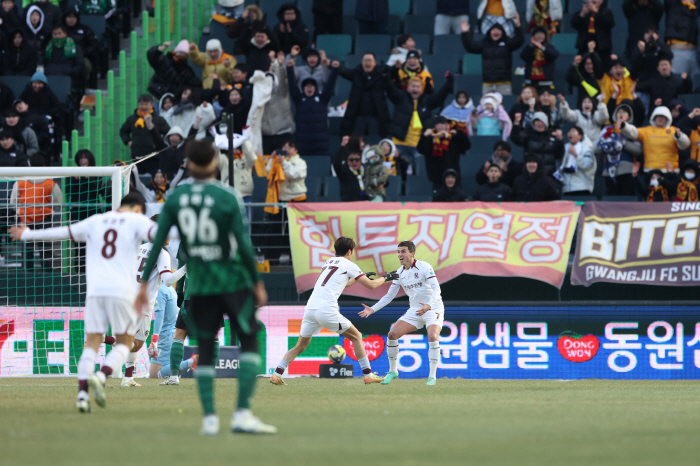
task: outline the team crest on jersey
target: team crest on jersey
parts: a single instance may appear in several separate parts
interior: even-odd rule
[[[414,275],[417,280],[419,278],[419,274],[417,273],[414,274]]]

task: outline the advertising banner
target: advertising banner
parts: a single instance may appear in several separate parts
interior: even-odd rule
[[[673,286],[697,286],[700,282],[700,250],[698,242],[698,229],[700,225],[700,203],[624,203],[586,202],[582,209],[578,227],[578,237],[574,264],[571,277],[571,284],[588,286],[595,282],[628,283]]]
[[[433,266],[439,281],[443,283],[463,273],[487,276],[514,276],[534,278],[560,288],[564,278],[572,239],[580,208],[572,201],[523,204],[507,203],[503,204],[474,202],[466,203],[331,203],[288,204],[291,249],[295,276],[298,293],[312,289],[325,261],[333,255],[334,240],[341,236],[352,237],[357,244],[355,261],[363,271],[375,271],[379,273],[396,270],[400,266],[396,252],[398,242],[408,240],[413,241],[417,247],[416,258],[428,262]],[[382,288],[370,292],[359,285],[347,288],[346,294],[379,299],[387,290]]]

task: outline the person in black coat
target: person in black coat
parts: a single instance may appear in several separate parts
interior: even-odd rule
[[[538,154],[534,153],[530,153],[525,156],[523,173],[515,179],[512,192],[512,200],[516,202],[542,202],[546,201],[559,200],[561,197],[556,184],[553,179],[546,175],[542,167],[542,160]]]
[[[251,40],[243,42],[242,38],[238,41],[244,55],[246,55],[246,63],[249,69],[249,74],[253,74],[257,69],[266,72],[270,69],[271,60],[270,57],[270,52],[275,52],[275,54],[280,50],[278,41],[275,36],[270,34],[267,27],[256,29]]]
[[[38,58],[36,53],[24,39],[24,34],[21,29],[14,29],[8,36],[2,57],[3,63],[3,74],[9,76],[31,76],[36,70],[38,62]]]
[[[303,155],[329,155],[329,141],[327,116],[329,102],[333,94],[340,64],[338,61],[333,61],[330,70],[330,74],[322,92],[318,93],[316,80],[310,77],[303,80],[302,85],[303,92],[299,90],[296,80],[294,69],[294,60],[290,59],[287,63],[287,73],[290,96],[295,105],[296,139],[299,153]]]
[[[13,104],[20,117],[20,122],[26,127],[30,127],[36,134],[40,150],[46,153],[50,152],[50,148],[54,134],[50,129],[50,124],[53,128],[54,123],[50,116],[43,114],[37,113],[30,109],[28,104],[19,97]]]
[[[497,141],[494,147],[494,152],[491,159],[485,162],[484,167],[477,172],[475,177],[477,184],[482,185],[488,183],[489,179],[487,175],[489,168],[493,165],[499,166],[501,174],[501,181],[512,188],[515,178],[521,174],[523,168],[523,164],[513,159],[511,155],[511,147],[509,143],[505,141]]]
[[[450,129],[450,124],[444,116],[439,116],[434,119],[434,127],[426,129],[418,142],[417,151],[425,157],[426,170],[428,179],[433,183],[434,192],[443,186],[443,175],[448,168],[460,173],[460,157],[471,148],[471,144],[466,134],[461,131]]]
[[[647,93],[650,97],[650,103],[647,114],[650,116],[657,106],[670,106],[671,101],[677,98],[679,94],[687,94],[692,92],[692,83],[687,73],[683,72],[680,79],[672,73],[672,66],[669,59],[664,58],[658,61],[657,73],[645,81],[638,82],[636,88],[637,92]]]
[[[0,167],[26,167],[30,165],[26,154],[18,149],[13,138],[11,133],[4,130],[0,132]]]
[[[628,33],[625,51],[627,56],[632,58],[632,54],[637,45],[638,41],[643,40],[644,32],[652,28],[656,31],[659,31],[660,21],[664,12],[664,6],[662,0],[647,0],[643,1],[637,0],[623,0],[622,8],[628,23]]]
[[[386,34],[389,17],[389,9],[388,0],[357,0],[355,13],[355,17],[358,23],[359,29],[359,34]]]
[[[38,0],[29,5],[26,11],[29,12],[32,6],[36,6],[43,12],[43,21],[42,32],[46,37],[50,37],[54,26],[61,23],[63,13],[59,7],[47,0]]]
[[[15,99],[15,96],[11,88],[4,83],[0,82],[0,113],[1,113],[11,108]]]
[[[572,87],[577,89],[577,104],[579,108],[585,97],[595,98],[601,92],[598,80],[603,79],[605,72],[601,58],[595,51],[595,45],[592,41],[589,45],[589,52],[583,55],[576,55],[573,62],[569,67],[565,78],[567,83]]]
[[[314,33],[313,42],[316,42],[316,37],[320,34],[342,34],[343,0],[313,0],[312,11],[314,18]]]
[[[698,44],[698,35],[699,31],[698,22],[698,17],[700,13],[698,2],[688,2],[681,0],[664,0],[665,14],[665,40],[669,45],[674,54],[674,72],[678,73],[682,72],[686,72],[690,75],[700,72],[696,58],[696,51],[695,49]]]
[[[511,139],[516,145],[524,147],[525,153],[536,153],[542,159],[538,160],[540,168],[545,175],[552,176],[557,167],[557,161],[562,159],[564,155],[565,149],[563,141],[563,135],[561,129],[553,131],[548,130],[549,126],[549,118],[542,112],[536,112],[533,119],[532,126],[525,129],[521,126],[522,114],[516,114],[514,125],[511,135]]]
[[[51,34],[50,27],[48,32],[45,31],[44,26],[45,23],[43,10],[36,5],[32,5],[25,11],[25,23],[23,27],[25,41],[35,53],[39,56],[43,51],[47,41],[50,39]]]
[[[571,19],[571,25],[578,33],[576,44],[578,50],[578,54],[582,55],[588,51],[588,44],[593,40],[596,44],[596,51],[600,56],[604,63],[605,69],[609,69],[610,57],[613,46],[611,33],[612,29],[615,25],[615,20],[612,12],[607,6],[607,0],[590,0],[583,4],[581,11],[574,13]],[[594,32],[589,32],[592,26]]]
[[[185,161],[184,153],[185,143],[184,135],[182,131],[178,126],[170,127],[170,129],[164,138],[153,138],[157,150],[162,151],[159,156],[160,160],[158,169],[164,174],[167,180],[173,180],[178,171]]]
[[[663,42],[654,28],[649,28],[635,45],[631,53],[632,74],[637,76],[639,81],[645,81],[657,74],[657,69],[660,59],[672,60],[674,55],[668,45]]]
[[[520,57],[525,63],[525,83],[537,87],[550,87],[554,85],[555,62],[561,53],[550,43],[547,29],[541,26],[537,26],[533,30],[530,42],[525,45],[521,52]]]
[[[6,34],[8,34],[17,29],[23,27],[24,21],[19,12],[13,0],[3,0],[0,9],[0,32],[4,33],[7,37],[12,37]]]
[[[346,111],[341,124],[341,135],[358,134],[378,134],[383,136],[387,134],[389,130],[390,115],[384,91],[384,81],[385,67],[377,65],[376,58],[373,53],[368,52],[363,55],[362,63],[352,70],[343,66],[339,67],[339,75],[352,83]]]
[[[60,104],[55,94],[48,84],[46,76],[41,72],[35,72],[30,79],[30,81],[20,95],[20,99],[28,105],[32,113],[43,115],[49,115],[55,120],[60,111]],[[0,91],[0,108],[4,108],[2,102],[2,95],[4,93]]]
[[[156,142],[169,132],[170,128],[168,124],[163,117],[156,115],[153,108],[153,97],[147,94],[143,94],[138,99],[138,107],[133,114],[128,117],[120,129],[120,136],[124,144],[129,146],[131,150],[131,158],[137,161],[158,150],[163,145]],[[149,173],[152,175],[156,172],[159,166],[159,160],[158,156],[154,156],[145,161],[140,164],[139,170],[142,174]]]
[[[161,45],[151,47],[147,52],[147,60],[155,72],[149,83],[148,91],[158,99],[164,94],[168,92],[174,94],[181,87],[190,87],[201,88],[202,84],[201,80],[187,62],[189,48],[189,44],[185,39],[179,43],[174,52],[163,53],[171,44],[171,42],[166,42]]]
[[[229,91],[225,92],[225,96],[220,94],[219,102],[223,107],[222,113],[233,115],[234,121],[234,134],[242,134],[243,127],[247,125],[247,119],[251,106],[251,101],[248,99],[243,91],[237,88],[234,88]]]
[[[488,183],[480,184],[476,189],[472,200],[486,202],[507,202],[512,200],[512,188],[502,181],[502,173],[498,164],[491,164],[488,169],[486,174]]]
[[[458,184],[458,173],[452,169],[448,169],[443,174],[441,187],[433,195],[432,202],[462,202],[467,201],[467,196]]]
[[[340,195],[341,201],[346,202],[368,200],[368,197],[364,189],[364,168],[362,165],[362,160],[361,151],[355,149],[347,150],[346,147],[341,145],[336,152],[332,160],[332,164],[339,181],[340,187]]]
[[[68,36],[72,38],[77,46],[82,49],[85,62],[85,77],[91,81],[90,87],[97,87],[96,74],[98,65],[100,62],[100,56],[101,48],[94,32],[90,27],[80,22],[80,16],[78,8],[67,10],[63,17],[63,23],[66,28]]]
[[[57,24],[52,31],[52,38],[48,44],[45,52],[43,62],[45,74],[52,75],[70,76],[73,80],[75,88],[77,80],[81,80],[84,73],[85,65],[83,53],[82,49],[67,35],[67,27],[61,24]]]
[[[287,55],[291,53],[292,47],[296,45],[300,47],[302,56],[305,56],[309,43],[309,31],[307,27],[301,19],[301,13],[294,3],[286,3],[279,8],[277,15],[279,22],[274,29],[275,34],[278,40],[280,49]]]
[[[492,26],[481,41],[473,41],[473,34],[469,34],[470,26],[466,21],[462,21],[462,32],[461,37],[463,46],[468,53],[481,54],[482,62],[483,94],[494,91],[499,92],[503,95],[512,95],[512,53],[524,44],[524,32],[517,13],[514,19],[515,28],[513,37],[508,37],[503,26],[497,23]]]

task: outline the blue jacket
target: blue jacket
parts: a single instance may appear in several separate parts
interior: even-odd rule
[[[437,8],[436,13],[451,16],[468,15],[470,12],[470,5],[469,0],[437,0]]]

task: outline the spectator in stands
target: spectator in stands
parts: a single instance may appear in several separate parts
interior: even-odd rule
[[[9,76],[31,76],[36,70],[38,59],[37,53],[24,39],[24,34],[21,29],[15,29],[9,33],[8,39],[5,43],[4,52],[2,55],[2,66],[3,74]]]
[[[673,125],[678,126],[679,122],[686,116],[690,113],[690,110],[681,99],[673,99],[668,106],[673,118]]]
[[[622,61],[618,59],[610,61],[609,72],[604,74],[602,79],[598,82],[601,92],[604,96],[604,102],[606,102],[613,97],[615,101],[614,105],[618,105],[623,100],[627,99],[634,100],[633,92],[636,85],[636,77],[626,69]]]
[[[417,50],[419,53],[419,59],[422,55],[421,51],[416,49],[416,44],[413,38],[410,34],[404,34],[396,39],[397,47],[391,50],[391,54],[386,63],[387,66],[395,66],[399,68],[406,62],[407,54],[412,51]]]
[[[171,108],[174,106],[175,102],[174,94],[170,93],[167,93],[162,95],[159,102],[159,112],[158,112],[161,116]]]
[[[502,96],[496,92],[485,94],[481,99],[480,104],[473,112],[471,119],[470,135],[485,136],[500,136],[504,141],[508,140],[512,130],[512,122],[508,114],[502,106]]]
[[[20,99],[28,105],[31,112],[43,115],[51,116],[55,120],[57,116],[60,112],[58,99],[53,91],[48,84],[48,81],[44,73],[37,71],[32,76],[29,82],[20,96]],[[0,85],[0,108],[7,108],[4,101],[4,90]]]
[[[303,91],[302,84],[307,78],[311,78],[315,80],[319,94],[323,91],[330,74],[330,64],[323,50],[319,51],[314,49],[310,49],[307,54],[305,62],[307,64],[300,66],[294,66],[295,76],[299,91]],[[290,56],[293,59],[300,54],[301,50],[299,46],[293,46]]]
[[[52,2],[48,0],[38,0],[30,4],[29,9],[33,6],[37,6],[42,11],[44,20],[42,28],[44,33],[47,37],[50,36],[54,26],[61,23],[63,14],[60,7],[56,5],[56,2]]]
[[[314,34],[312,42],[316,42],[318,34],[341,34],[343,29],[343,0],[313,0],[312,11],[314,18]]]
[[[182,130],[184,134],[188,134],[193,124],[196,110],[201,103],[200,97],[198,89],[190,87],[184,87],[179,89],[175,94],[175,103],[167,112],[160,114],[169,127],[177,126]]]
[[[480,22],[480,31],[489,31],[494,25],[499,24],[503,27],[505,34],[512,39],[517,33],[515,29],[520,27],[520,23],[519,16],[517,12],[514,0],[480,0],[477,12],[477,17]],[[511,20],[516,23],[514,28]]]
[[[623,122],[633,121],[634,110],[632,101],[625,99],[615,110],[611,119],[613,124],[607,126],[601,131],[596,147],[602,152],[604,165],[603,174],[605,178],[607,195],[635,195],[635,187],[632,176],[635,159],[642,155],[642,149],[640,144],[630,140],[622,135],[619,128]]]
[[[511,136],[513,143],[524,148],[525,153],[534,153],[538,154],[538,170],[548,176],[552,175],[556,169],[557,161],[562,159],[564,152],[564,147],[562,130],[558,129],[553,131],[549,130],[549,120],[545,113],[541,112],[536,112],[533,119],[532,126],[528,128],[522,128],[521,123],[522,116],[519,112],[515,116],[514,127]]]
[[[679,160],[678,151],[688,149],[690,145],[689,138],[677,128],[672,126],[672,116],[670,110],[664,106],[659,106],[654,109],[650,119],[651,125],[639,128],[628,122],[621,123],[620,128],[622,135],[631,140],[637,140],[642,143],[644,158],[644,171],[646,172],[657,169],[662,171],[667,169],[666,162],[670,163],[674,171],[679,170]]]
[[[185,140],[183,130],[177,126],[172,126],[163,139],[155,139],[157,150],[161,151],[159,157],[159,169],[165,176],[167,180],[173,180],[179,169],[182,165],[184,161],[184,150]]]
[[[558,97],[560,104],[560,110],[563,120],[573,123],[582,129],[589,142],[595,145],[600,135],[601,130],[609,119],[609,113],[606,105],[599,101],[595,101],[589,97],[585,97],[582,102],[579,109],[573,110],[570,108],[564,96],[560,93]]]
[[[0,81],[0,112],[11,108],[15,98],[14,94],[11,88],[4,83]]]
[[[299,90],[296,80],[294,69],[294,60],[290,59],[287,63],[287,73],[289,84],[289,93],[295,106],[296,138],[300,153],[304,155],[329,155],[328,116],[328,106],[333,93],[340,63],[336,61],[332,62],[330,75],[324,91],[319,92],[315,78],[307,77],[301,82],[302,91]]]
[[[560,53],[550,42],[548,32],[546,28],[542,26],[536,26],[532,31],[530,42],[525,45],[521,52],[520,57],[525,63],[525,84],[537,87],[550,87],[554,85],[554,81],[555,63]]]
[[[563,10],[561,0],[528,0],[526,8],[526,21],[528,25],[527,32],[533,31],[536,27],[544,27],[549,36],[556,34],[557,28],[563,18]]]
[[[700,166],[697,160],[691,159],[683,162],[681,166],[681,181],[680,181],[675,200],[682,202],[691,201],[692,188],[695,188],[696,192],[696,196],[694,200],[698,201],[697,193],[698,185],[700,182]]]
[[[13,0],[2,0],[0,7],[0,31],[6,35],[17,29],[22,27],[24,23],[23,19],[20,15],[18,9]],[[11,39],[11,35],[6,36]]]
[[[482,55],[482,62],[483,94],[490,92],[498,92],[502,95],[512,95],[512,53],[524,44],[524,34],[516,11],[514,21],[515,27],[513,37],[508,37],[502,24],[495,22],[487,31],[484,38],[480,41],[474,41],[473,36],[470,32],[470,25],[465,21],[461,22],[462,32],[461,36],[463,45],[468,52]]]
[[[488,182],[488,169],[493,165],[497,165],[500,169],[500,181],[511,187],[513,186],[514,181],[522,172],[523,168],[523,164],[513,159],[511,155],[511,147],[509,143],[504,141],[498,141],[494,146],[494,151],[490,160],[486,161],[482,169],[477,172],[475,177],[477,184],[481,185]]]
[[[509,112],[509,116],[513,122],[517,113],[522,114],[522,124],[523,128],[530,127],[535,113],[542,110],[542,109],[539,103],[539,96],[536,89],[531,86],[525,86],[521,91],[516,103],[512,106]]]
[[[396,167],[400,163],[399,159],[400,155],[397,148],[393,142],[390,138],[386,138],[379,141],[379,146],[382,148],[385,162],[389,170],[390,176],[395,176],[401,171]]]
[[[20,118],[20,124],[32,129],[36,135],[40,151],[49,152],[52,139],[53,133],[53,121],[49,115],[48,120],[46,115],[38,114],[30,110],[28,104],[18,98],[13,104],[13,109],[16,110]]]
[[[52,31],[52,37],[47,46],[44,55],[43,64],[45,74],[52,75],[71,76],[73,83],[73,87],[84,87],[83,77],[85,69],[85,63],[82,49],[76,45],[72,38],[68,37],[66,27],[61,24],[57,24]]]
[[[11,108],[4,112],[4,123],[1,128],[12,133],[18,149],[26,154],[30,157],[37,153],[40,149],[37,137],[33,129],[28,126],[22,121],[20,119],[19,113],[14,109]]]
[[[466,90],[461,90],[456,93],[456,96],[452,103],[445,107],[442,111],[440,115],[448,119],[452,127],[468,135],[471,130],[470,124],[472,112],[474,109],[474,105],[472,100]]]
[[[656,107],[661,106],[668,107],[672,101],[678,98],[679,94],[687,94],[692,92],[692,83],[686,72],[682,73],[680,79],[672,73],[672,65],[670,60],[664,58],[659,60],[657,68],[658,74],[654,75],[645,81],[641,81],[637,83],[636,90],[648,94],[650,98],[650,103],[648,113],[651,114]]]
[[[35,52],[38,56],[43,51],[46,43],[51,34],[50,25],[48,33],[44,28],[45,21],[43,12],[37,5],[33,5],[26,11],[24,30],[25,41]]]
[[[600,88],[599,81],[603,79],[605,73],[602,62],[599,56],[595,51],[595,42],[590,42],[588,47],[589,53],[582,55],[576,55],[573,62],[569,67],[565,78],[567,83],[572,87],[577,88],[577,105],[580,106],[582,101],[585,97],[595,98],[601,93]]]
[[[443,175],[448,168],[460,173],[460,157],[472,147],[468,137],[462,132],[455,129],[451,129],[449,121],[445,117],[439,116],[433,119],[433,126],[426,129],[422,134],[416,148],[418,153],[422,154],[425,158],[426,171],[428,179],[433,183],[433,191],[435,192],[443,186]]]
[[[535,153],[526,153],[524,160],[524,171],[514,180],[513,189],[513,201],[518,202],[542,202],[556,200],[560,200],[560,194],[554,180],[545,173],[542,160],[539,154]]]
[[[470,5],[469,0],[437,0],[436,5],[436,13],[434,25],[434,35],[461,34],[461,21],[469,21]]]
[[[199,140],[207,138],[214,142],[213,130],[213,125],[216,120],[216,115],[212,105],[205,101],[196,107],[192,124],[187,135],[188,138],[193,138]],[[224,154],[221,159],[224,164],[228,160]],[[228,170],[224,173],[228,174]]]
[[[387,34],[389,15],[389,9],[388,0],[357,0],[355,13],[355,17],[358,23],[359,29],[359,34]]]
[[[467,196],[458,184],[459,175],[454,169],[447,169],[443,175],[443,186],[436,192],[433,195],[432,202],[462,202],[467,201]]]
[[[188,41],[183,39],[178,43],[173,52],[162,53],[171,45],[170,40],[159,46],[154,46],[149,49],[147,53],[147,57],[149,64],[154,70],[155,73],[149,82],[148,91],[157,98],[168,92],[175,93],[178,88],[185,86],[196,87],[198,88],[202,86],[202,82],[195,74],[194,70],[188,65],[187,61],[189,49],[189,45]]]
[[[596,51],[601,58],[606,68],[610,65],[613,45],[611,33],[612,29],[615,25],[615,19],[612,12],[607,5],[607,0],[590,0],[582,4],[582,10],[572,15],[571,21],[571,25],[578,33],[576,44],[578,50],[578,54],[582,55],[588,51],[588,44],[593,40],[596,44]]]
[[[664,1],[665,15],[665,39],[674,55],[673,69],[674,73],[686,73],[691,76],[700,73],[700,67],[697,62],[695,49],[698,44],[698,15],[700,11],[695,0],[670,0]]]
[[[407,169],[415,173],[415,159],[418,152],[417,147],[424,129],[431,124],[433,110],[441,107],[447,97],[452,92],[454,77],[448,71],[445,76],[447,80],[436,94],[422,94],[422,80],[413,77],[409,82],[407,90],[399,90],[387,80],[385,88],[389,98],[394,104],[394,114],[389,127],[394,142],[401,155],[407,159],[408,165]],[[410,173],[402,173],[402,177]]]
[[[305,182],[307,174],[307,164],[299,155],[296,144],[293,140],[289,140],[284,145],[279,154],[273,152],[272,156],[268,162],[266,168],[268,175],[268,186],[273,186],[273,188],[268,190],[268,202],[270,202],[270,191],[280,194],[276,202],[302,202],[306,201],[307,188]],[[275,221],[274,216],[270,220]],[[282,218],[281,213],[279,218]]]
[[[235,134],[242,134],[243,127],[247,126],[247,119],[249,111],[250,111],[251,103],[240,89],[234,88],[228,92],[228,102],[221,102],[225,105],[222,113],[226,113],[228,115],[233,115],[233,121],[234,125],[233,129]]]
[[[147,185],[142,182],[139,176],[137,163],[133,168],[135,175],[134,181],[136,188],[145,198],[146,202],[153,203],[164,203],[167,198],[169,187],[167,178],[163,172],[159,169],[154,172],[149,184]]]
[[[564,121],[560,112],[557,106],[557,99],[556,94],[553,88],[545,88],[540,88],[540,91],[538,99],[540,111],[544,113],[548,116],[550,130],[560,129]]]
[[[126,119],[120,130],[120,136],[123,143],[131,148],[131,158],[138,161],[157,150],[156,140],[162,139],[163,135],[167,134],[170,128],[164,118],[155,114],[153,107],[153,98],[147,94],[143,94],[138,99],[138,107],[133,114]],[[160,159],[156,156],[148,159],[141,163],[141,172],[153,174],[158,168]]]
[[[282,146],[291,139],[296,129],[291,107],[289,96],[289,84],[287,76],[287,71],[284,65],[284,54],[280,51],[275,59],[272,51],[269,58],[272,62],[272,72],[270,75],[276,80],[270,100],[265,104],[262,120],[263,150],[265,154],[269,154],[274,150]]]
[[[202,85],[203,89],[211,89],[213,82],[212,75],[216,75],[219,80],[229,84],[232,80],[232,75],[233,67],[237,64],[237,60],[231,55],[224,53],[221,43],[218,39],[209,39],[206,44],[206,53],[199,51],[197,46],[194,42],[190,42],[189,49],[189,59],[193,64],[202,68]]]
[[[339,181],[341,201],[346,202],[368,200],[364,182],[364,168],[362,164],[362,158],[361,151],[354,147],[346,151],[346,147],[341,145],[336,152],[332,160],[332,164]]]
[[[422,82],[422,93],[432,94],[434,92],[432,75],[425,69],[421,59],[420,52],[413,50],[407,53],[405,63],[401,66],[392,68],[392,77],[394,82],[399,89],[407,90],[409,80],[416,78]]]
[[[341,124],[341,135],[356,134],[377,134],[384,135],[389,132],[388,128],[390,117],[384,90],[384,67],[377,65],[374,53],[368,52],[363,55],[361,64],[352,70],[341,66],[339,70],[340,77],[352,82],[347,108]]]
[[[669,46],[662,41],[655,28],[649,28],[635,45],[631,52],[631,63],[636,75],[641,82],[649,79],[656,74],[656,70],[661,59],[673,60],[674,55]]]
[[[691,143],[689,153],[689,158],[691,159],[700,161],[700,108],[696,108],[680,119],[677,126],[690,138]]]
[[[512,195],[512,191],[511,187],[504,183],[501,169],[498,164],[491,164],[486,170],[487,183],[478,185],[473,196],[472,200],[486,202],[506,202],[511,201]]]
[[[25,167],[30,165],[26,154],[17,148],[12,132],[3,129],[0,133],[0,167]]]
[[[579,126],[575,126],[569,129],[567,136],[569,141],[565,146],[565,154],[559,169],[555,174],[555,178],[559,180],[562,184],[562,193],[565,195],[591,195],[594,188],[594,179],[597,165],[593,150],[589,141],[585,136],[583,131]]]
[[[634,166],[633,175],[636,183],[636,187],[639,195],[643,197],[647,202],[698,202],[698,194],[696,185],[685,178],[677,175],[673,172],[673,168],[669,162],[665,172],[657,169],[647,172],[644,177],[638,176],[640,165],[637,161]]]
[[[101,48],[94,32],[90,27],[80,22],[80,15],[77,7],[67,10],[63,17],[63,24],[66,29],[67,35],[72,38],[78,48],[82,49],[84,60],[84,71],[85,81],[91,88],[97,88],[97,68],[100,62],[100,58]]]
[[[258,158],[254,151],[251,142],[245,139],[239,147],[234,149],[234,186],[240,193],[244,203],[251,203],[254,186],[253,175],[253,170]],[[249,218],[251,214],[246,210]]]
[[[283,51],[285,55],[291,53],[292,47],[299,46],[301,50],[301,54],[305,56],[309,43],[309,31],[307,27],[301,19],[301,13],[294,3],[289,2],[282,5],[277,12],[278,24],[274,29],[276,35],[279,42],[279,50]]]
[[[243,63],[237,63],[234,67],[232,74],[232,79],[231,86],[237,88],[242,91],[245,96],[250,100],[252,99],[253,89],[252,85],[248,79],[248,71],[249,69],[247,65]]]
[[[261,10],[257,5],[247,5],[238,21],[233,22],[227,26],[227,36],[233,39],[238,39],[235,52],[237,54],[243,54],[243,44],[250,42],[253,38],[256,30],[264,29],[269,37],[275,36],[271,28],[266,25],[266,19]]]
[[[380,146],[376,145],[370,147],[368,151],[362,156],[366,156],[367,162],[365,165],[364,184],[367,195],[370,202],[383,202],[387,199],[386,188],[389,183],[389,169],[385,166],[383,149]]]
[[[272,52],[276,52],[280,49],[276,37],[268,35],[267,28],[260,28],[255,31],[253,37],[250,41],[239,44],[243,52],[246,56],[246,62],[251,73],[260,70],[264,72],[268,71],[274,58],[271,58]]]
[[[628,25],[628,33],[625,51],[627,56],[631,58],[634,51],[639,41],[646,40],[643,36],[648,29],[659,30],[660,21],[664,12],[664,6],[662,0],[624,0],[622,5],[623,11],[627,19]]]

